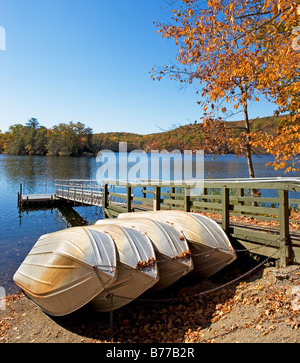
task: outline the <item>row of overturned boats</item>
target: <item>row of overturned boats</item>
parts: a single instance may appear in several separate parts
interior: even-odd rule
[[[23,290],[24,294],[46,313],[53,316],[65,316],[75,311],[90,303],[98,312],[107,312],[116,310],[136,299],[146,292],[157,292],[170,286],[183,277],[191,273],[201,280],[211,277],[236,259],[236,254],[226,234],[216,222],[200,214],[177,211],[153,211],[120,214],[118,218],[110,220],[99,220],[95,225],[70,228],[41,236],[15,274],[14,281]]]

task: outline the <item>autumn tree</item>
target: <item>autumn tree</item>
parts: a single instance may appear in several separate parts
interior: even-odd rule
[[[293,72],[296,66],[294,53],[292,62],[287,61],[283,74],[280,70],[280,66],[293,51],[290,37],[293,27],[299,22],[296,15],[297,3],[290,1],[260,0],[252,3],[246,0],[210,0],[206,2],[198,0],[180,0],[171,2],[178,5],[177,9],[172,10],[172,22],[168,24],[158,24],[158,32],[162,37],[173,39],[178,47],[177,65],[166,66],[154,71],[153,78],[160,79],[165,75],[182,83],[191,84],[196,81],[203,87],[200,92],[202,99],[199,103],[205,112],[204,123],[204,129],[209,137],[208,149],[212,148],[213,143],[218,144],[223,141],[240,156],[247,156],[249,173],[250,177],[255,177],[252,159],[253,136],[258,133],[252,134],[249,110],[249,102],[256,101],[263,95],[279,105],[283,109],[287,107],[284,103],[284,96],[289,93],[286,83],[290,84],[289,91],[293,86]],[[230,110],[243,111],[244,123],[235,137],[227,137],[228,123],[224,123],[220,115],[226,115],[228,111],[226,104],[230,104]],[[288,70],[292,63],[292,70]]]
[[[91,151],[92,147],[93,137],[92,129],[79,122],[75,123],[71,122],[69,124],[61,123],[54,126],[49,134],[49,138],[47,146],[49,153],[53,155],[79,155],[85,152]]]
[[[254,133],[252,143],[253,146],[262,145],[264,149],[275,157],[275,161],[271,164],[277,169],[285,169],[286,172],[298,170],[300,161],[300,65],[300,1],[269,1],[265,1],[264,10],[266,12],[268,8],[272,8],[272,21],[263,23],[260,27],[264,35],[263,43],[268,45],[264,56],[269,58],[265,66],[264,71],[259,80],[259,86],[260,90],[271,97],[278,106],[277,114],[282,113],[286,115],[280,123],[276,133],[272,134],[264,132]]]
[[[24,132],[24,126],[21,124],[16,124],[9,127],[9,132],[7,132],[6,139],[5,152],[9,154],[20,155],[26,155]]]
[[[0,154],[3,153],[4,149],[4,136],[1,130],[0,131]]]
[[[38,120],[35,118],[30,118],[23,129],[23,133],[25,145],[26,154],[33,155],[42,155],[46,153],[46,141],[45,136],[47,132],[47,129],[39,124]]]
[[[24,125],[18,124],[10,126],[9,131],[2,134],[0,130],[0,153],[4,152],[4,153],[16,155],[43,155],[47,154],[52,155],[80,155],[86,152],[96,152],[95,149],[92,129],[79,122],[77,123],[70,122],[69,124],[63,124],[55,125],[51,130],[39,124],[38,119],[32,118]]]

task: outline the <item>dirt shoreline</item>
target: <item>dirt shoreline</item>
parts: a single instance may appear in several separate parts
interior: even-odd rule
[[[300,343],[300,266],[290,266],[284,270],[273,267],[264,267],[230,285],[212,292],[199,295],[199,292],[210,290],[231,280],[237,273],[242,274],[242,270],[235,266],[212,279],[197,283],[187,279],[173,289],[160,294],[159,298],[174,297],[175,301],[163,303],[135,301],[111,315],[96,313],[88,306],[66,317],[56,318],[47,316],[21,293],[6,297],[6,309],[0,312],[0,343],[105,343],[109,342],[128,343],[250,343]]]

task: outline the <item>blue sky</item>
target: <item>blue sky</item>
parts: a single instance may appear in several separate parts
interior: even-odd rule
[[[200,119],[202,112],[197,102],[200,98],[195,93],[196,84],[182,90],[177,82],[166,79],[159,82],[151,80],[151,68],[176,61],[176,48],[171,40],[163,39],[158,35],[154,21],[167,21],[170,16],[170,9],[163,0],[0,0],[0,25],[6,30],[6,50],[0,52],[0,130],[7,131],[9,125],[17,123],[25,124],[29,118],[36,117],[43,126],[50,127],[61,122],[79,121],[90,127],[96,132],[123,131],[144,134],[170,129],[175,125],[183,125]],[[267,116],[272,114],[274,107],[267,103],[254,104],[250,109],[250,117]],[[241,119],[240,114],[234,119]]]

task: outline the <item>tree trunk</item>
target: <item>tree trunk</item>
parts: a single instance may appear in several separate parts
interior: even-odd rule
[[[251,139],[251,138],[249,135],[251,131],[250,128],[249,118],[248,115],[247,105],[248,104],[244,105],[244,117],[247,131],[246,140],[246,154],[248,165],[249,174],[250,178],[255,178],[255,174],[253,165],[252,156],[252,151],[250,143]]]
[[[244,105],[244,115],[247,132],[246,139],[246,148],[249,174],[250,178],[255,178],[255,174],[253,165],[252,156],[252,149],[250,144],[251,138],[251,136],[249,136],[250,132],[251,132],[249,119],[248,114],[247,105],[248,104]],[[251,192],[251,196],[254,197],[259,197],[261,193],[256,189],[252,189]],[[252,202],[252,206],[258,207],[256,206],[258,206],[257,202]]]

